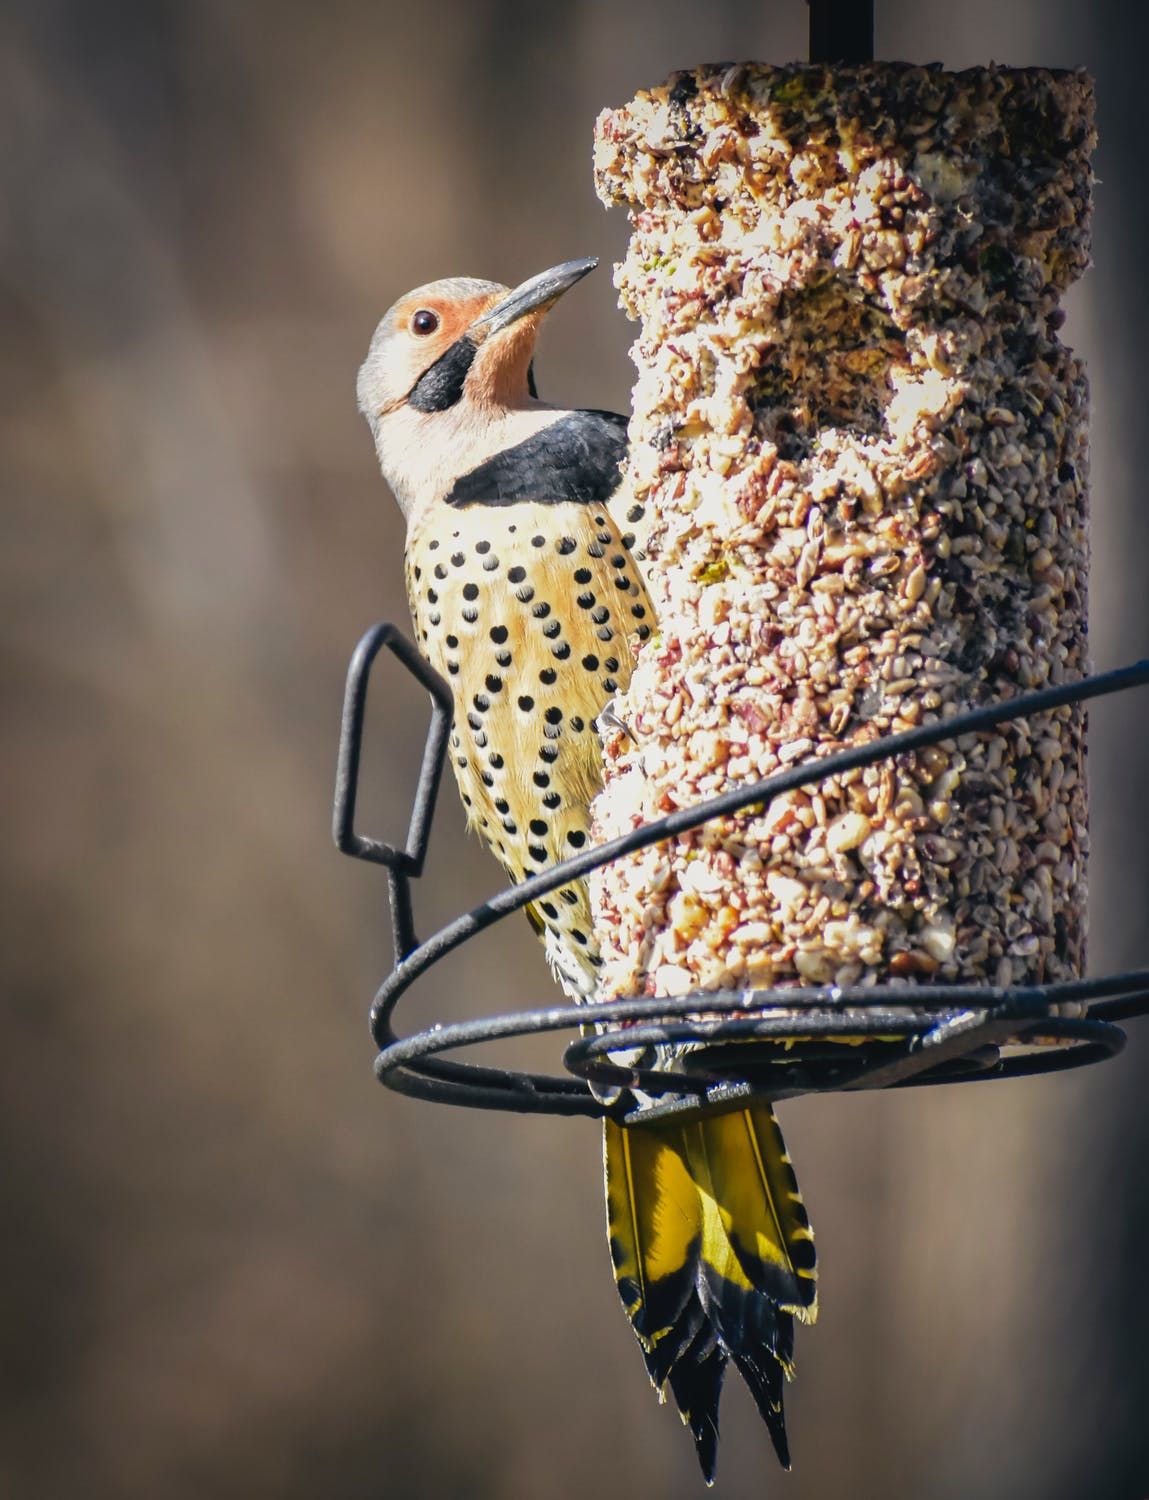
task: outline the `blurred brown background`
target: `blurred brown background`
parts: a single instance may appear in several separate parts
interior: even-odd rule
[[[589,1124],[466,1114],[398,1099],[374,1084],[365,1009],[384,962],[381,875],[335,856],[327,829],[345,658],[362,630],[380,616],[402,621],[401,528],[354,405],[353,378],[379,312],[410,284],[456,272],[513,282],[565,257],[620,254],[627,226],[594,200],[589,162],[593,116],[681,64],[805,55],[802,0],[716,3],[336,0],[6,0],[0,10],[0,379],[3,389],[3,1023],[0,1110],[4,1131],[1,1493],[15,1497],[336,1497],[698,1497],[689,1439],[653,1399],[613,1288],[604,1241],[597,1129]],[[743,1391],[731,1382],[717,1496],[1143,1498],[1149,1491],[1148,1022],[1119,1061],[1075,1078],[799,1103],[784,1111],[824,1265],[822,1324],[800,1338],[800,1377],[789,1398],[796,1472],[782,1476]],[[1089,358],[1095,391],[1094,653],[1101,666],[1144,654],[1149,623],[1143,466],[1145,298],[1145,10],[1116,3],[879,0],[879,54],[923,61],[1085,64],[1098,76],[1101,130],[1095,271],[1071,296],[1066,337]],[[1145,963],[1149,859],[1144,697],[1094,710],[1093,967]],[[625,408],[629,338],[604,266],[555,317],[538,364],[544,396]],[[414,992],[413,1012],[430,1020],[549,1000],[554,992],[524,923],[494,932]],[[463,833],[449,788],[419,909],[423,931],[498,888],[498,870]],[[397,685],[391,724],[374,723],[370,825],[401,828],[425,722],[422,695]]]

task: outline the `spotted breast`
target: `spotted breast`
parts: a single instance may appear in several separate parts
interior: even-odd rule
[[[625,688],[631,672],[630,637],[648,638],[652,612],[637,565],[604,504],[581,501],[506,504],[468,503],[430,507],[421,518],[407,548],[407,582],[412,611],[422,649],[453,687],[456,709],[450,752],[468,819],[516,882],[578,852],[589,841],[589,804],[601,785],[601,752],[593,721],[613,695]],[[583,881],[562,887],[536,904],[530,915],[544,937],[550,963],[567,993],[579,999],[592,995],[599,961]]]

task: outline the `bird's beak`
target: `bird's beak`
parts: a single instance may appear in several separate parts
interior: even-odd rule
[[[535,276],[520,285],[474,322],[468,330],[470,337],[478,343],[516,322],[527,314],[549,308],[560,296],[597,266],[597,256],[565,262]]]

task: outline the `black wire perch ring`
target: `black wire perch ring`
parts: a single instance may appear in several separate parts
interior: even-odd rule
[[[841,773],[1032,715],[1149,684],[1149,661],[1034,692],[805,762],[660,818],[501,891],[419,944],[414,931],[410,882],[422,873],[452,718],[451,689],[394,625],[383,623],[366,632],[350,661],[343,712],[333,823],[335,843],[343,853],[387,867],[395,963],[371,1007],[377,1076],[391,1089],[430,1101],[524,1113],[625,1117],[632,1123],[731,1106],[752,1097],[775,1100],[805,1093],[1013,1078],[1083,1066],[1117,1054],[1127,1040],[1117,1021],[1149,1013],[1149,969],[1060,984],[1011,987],[907,983],[863,987],[803,986],[619,999],[591,1008],[565,1005],[437,1026],[400,1039],[391,1026],[397,1003],[414,982],[450,952],[523,906],[615,859],[725,816]],[[406,842],[401,849],[358,834],[354,825],[368,687],[373,663],[384,646],[430,692],[432,714]],[[455,1062],[440,1053],[538,1032],[580,1030],[562,1057],[569,1076],[533,1073]],[[679,1047],[679,1071],[634,1066],[616,1055],[666,1043]],[[618,1093],[610,1105],[595,1097],[590,1082]],[[655,1101],[638,1108],[631,1090],[638,1089]],[[773,1042],[773,1047],[745,1047],[747,1041]]]

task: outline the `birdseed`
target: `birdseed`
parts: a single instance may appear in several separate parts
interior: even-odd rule
[[[600,840],[798,762],[1076,677],[1086,671],[1087,390],[1083,366],[1058,339],[1060,297],[1089,261],[1093,87],[1084,73],[984,68],[960,72],[884,63],[851,68],[738,66],[685,71],[598,119],[594,165],[601,198],[628,207],[634,232],[617,278],[623,306],[640,324],[629,466],[620,500],[633,516],[658,623],[615,707],[631,733],[608,733],[593,835]],[[604,996],[793,983],[1044,982],[1077,978],[1084,963],[1087,829],[1083,710],[1067,708],[840,776],[615,862],[591,878]]]

